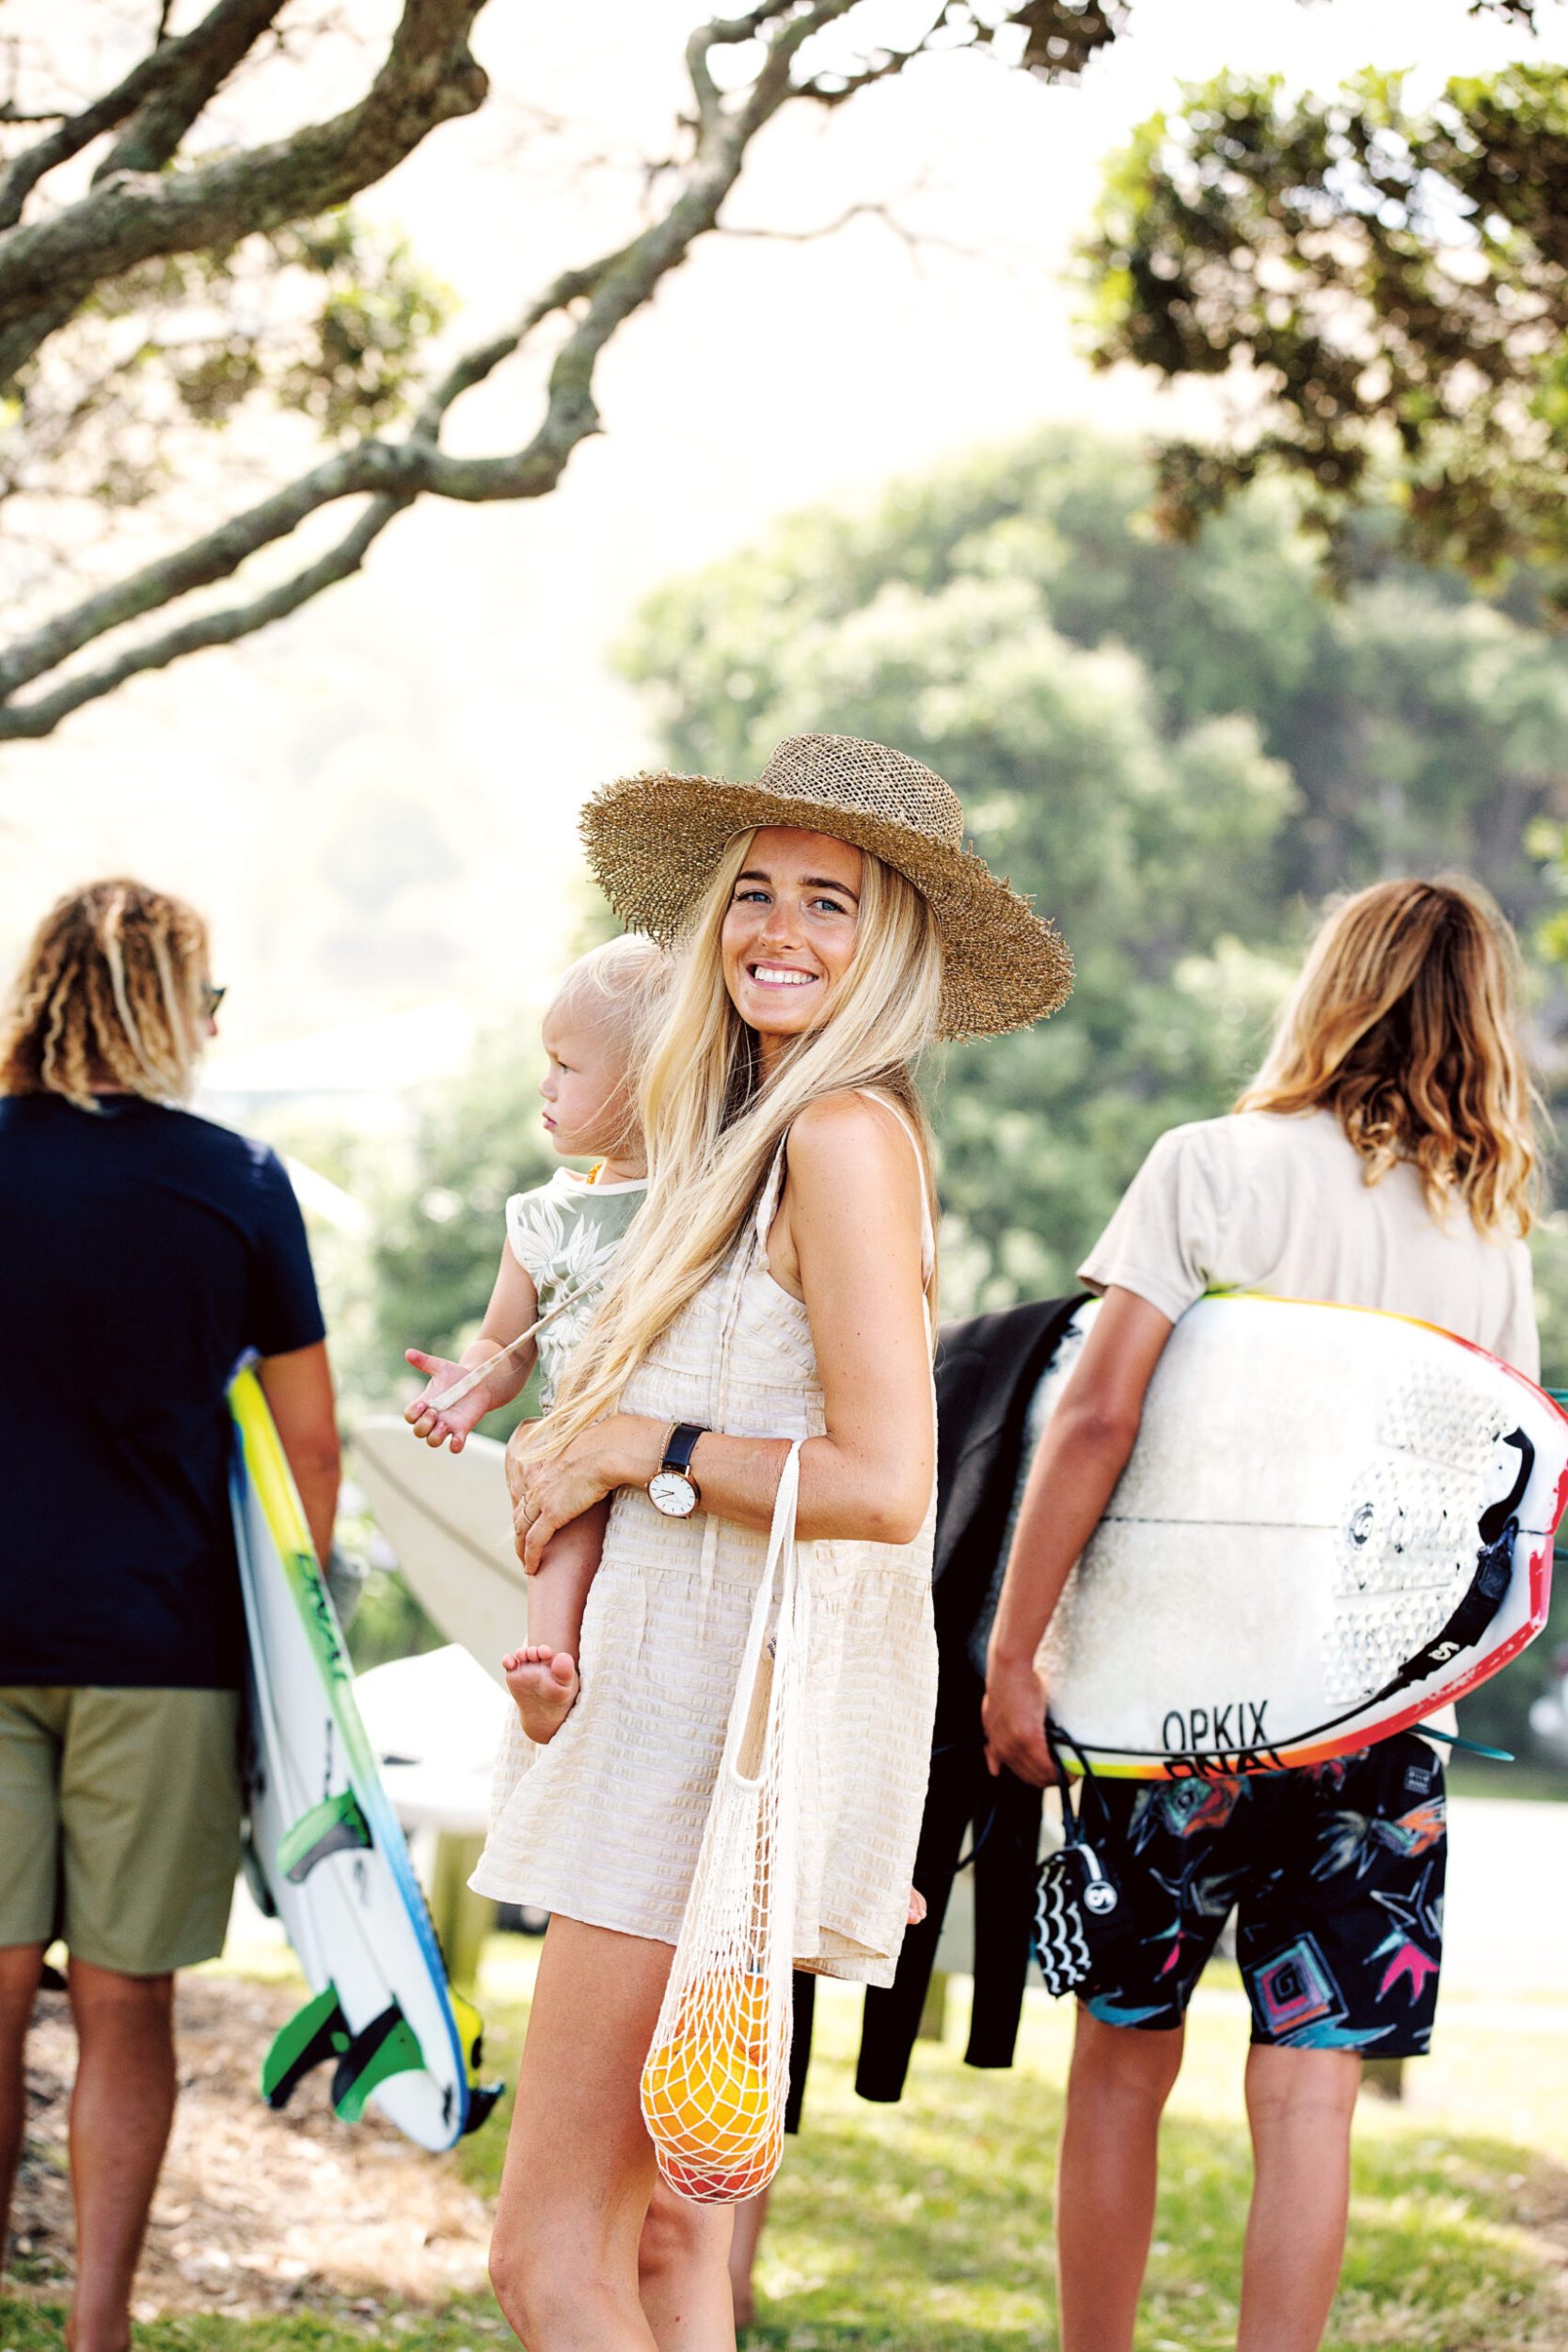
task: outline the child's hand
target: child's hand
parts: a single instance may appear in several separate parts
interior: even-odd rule
[[[404,1408],[404,1418],[415,1433],[436,1450],[448,1443],[454,1454],[460,1453],[474,1426],[492,1406],[483,1382],[454,1405],[436,1412],[429,1401],[464,1376],[467,1366],[411,1349],[405,1350],[406,1361],[427,1375],[427,1389]]]

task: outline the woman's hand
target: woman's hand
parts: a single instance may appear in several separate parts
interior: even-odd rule
[[[650,1455],[649,1476],[657,1466],[657,1447],[664,1426],[633,1416],[612,1415],[585,1430],[561,1454],[545,1461],[536,1458],[542,1422],[523,1422],[509,1440],[506,1457],[508,1486],[513,1500],[515,1546],[526,1574],[535,1575],[551,1536],[623,1484],[642,1483],[641,1455]]]
[[[436,1410],[430,1400],[464,1376],[468,1366],[411,1348],[405,1351],[406,1360],[426,1376],[427,1385],[421,1394],[405,1406],[404,1416],[416,1435],[436,1450],[448,1443],[453,1454],[459,1454],[474,1427],[493,1406],[484,1382],[454,1405]]]
[[[988,1768],[994,1776],[1005,1766],[1026,1784],[1040,1787],[1051,1785],[1056,1777],[1043,1733],[1048,1700],[1044,1682],[1031,1661],[1008,1661],[993,1657],[988,1662],[988,1677],[982,1707]]]

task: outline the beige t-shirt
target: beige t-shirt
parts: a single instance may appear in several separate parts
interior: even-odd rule
[[[1417,1317],[1468,1339],[1537,1380],[1541,1367],[1528,1251],[1523,1240],[1483,1238],[1461,1209],[1441,1224],[1430,1215],[1415,1168],[1400,1163],[1369,1186],[1365,1165],[1330,1110],[1302,1115],[1246,1112],[1171,1129],[1156,1143],[1079,1275],[1096,1292],[1116,1285],[1134,1292],[1174,1321],[1208,1289],[1243,1288],[1287,1297],[1355,1305]]]

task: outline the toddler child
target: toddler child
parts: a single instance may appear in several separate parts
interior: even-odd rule
[[[651,941],[627,935],[597,947],[570,967],[544,1017],[544,1124],[558,1153],[597,1160],[588,1176],[562,1167],[546,1184],[509,1199],[500,1264],[481,1332],[455,1363],[410,1347],[406,1358],[429,1382],[404,1415],[418,1437],[458,1454],[479,1421],[517,1395],[538,1359],[543,1406],[547,1412],[567,1357],[593,1314],[610,1263],[646,1193],[646,1165],[635,1105],[635,1045],[652,1001],[667,977],[667,958]],[[532,1580],[529,1606],[531,1642],[501,1661],[527,1736],[540,1745],[551,1739],[576,1700],[581,1620],[609,1512],[608,1500],[556,1532]],[[506,1350],[510,1340],[559,1308],[534,1337],[504,1355],[465,1396],[439,1408],[434,1401],[467,1373]]]

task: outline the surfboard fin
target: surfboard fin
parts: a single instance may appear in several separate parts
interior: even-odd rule
[[[302,1883],[318,1862],[333,1852],[371,1848],[372,1841],[367,1821],[352,1788],[345,1788],[314,1806],[292,1825],[277,1843],[277,1867],[292,1883]]]
[[[349,2041],[334,2074],[331,2093],[334,2109],[341,2120],[352,2122],[360,2120],[368,2098],[379,2085],[397,2074],[422,2070],[425,2062],[418,2039],[395,2000]]]
[[[504,2082],[499,2078],[487,2084],[472,2084],[468,2090],[467,2109],[463,2128],[463,2137],[474,2133],[486,2122],[507,2088]]]
[[[483,2058],[483,2026],[482,2017],[474,2006],[449,1985],[449,1998],[463,2051],[467,2079],[467,2103],[463,2128],[465,2136],[477,2130],[487,2120],[507,2086],[499,2078],[484,2084],[478,2079]]]
[[[351,2048],[352,2040],[335,1986],[329,1982],[286,2023],[274,2039],[262,2062],[261,2084],[262,2096],[272,2109],[283,2108],[303,2075],[329,2057],[341,2057]]]
[[[264,1917],[273,1918],[277,1916],[277,1907],[271,1888],[268,1883],[260,1853],[255,1843],[252,1824],[247,1820],[243,1831],[241,1850],[241,1870],[252,1899]]]
[[[418,2040],[395,2001],[354,2035],[348,2027],[335,1985],[328,1983],[281,2028],[268,2050],[261,2071],[261,2092],[271,2108],[282,2108],[306,2073],[327,2058],[337,2059],[330,2094],[336,2114],[344,2122],[357,2122],[372,2090],[396,2074],[422,2070],[424,2061]]]

